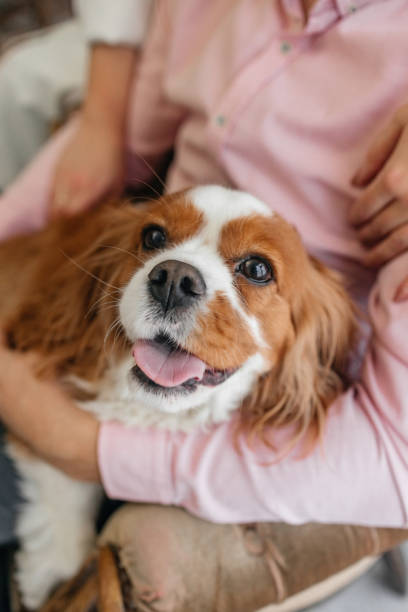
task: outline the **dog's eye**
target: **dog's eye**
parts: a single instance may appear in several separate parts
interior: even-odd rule
[[[267,284],[275,280],[273,269],[269,262],[257,256],[252,256],[241,262],[239,264],[236,271],[246,277],[250,281],[257,284]]]
[[[143,245],[145,249],[149,250],[153,250],[162,248],[165,246],[167,238],[165,230],[159,226],[150,226],[145,228],[143,232]]]

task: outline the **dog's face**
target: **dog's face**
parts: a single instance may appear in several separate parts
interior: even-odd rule
[[[37,350],[45,367],[72,377],[103,383],[106,370],[114,364],[124,364],[117,369],[127,378],[126,395],[150,409],[176,413],[204,405],[224,419],[229,410],[244,400],[244,413],[255,428],[293,422],[300,432],[323,420],[325,410],[336,394],[342,390],[355,328],[353,307],[337,276],[307,254],[295,229],[257,199],[245,193],[208,185],[169,196],[141,207],[107,205],[78,218],[61,221],[28,241],[25,237],[2,247],[4,260],[11,262],[11,254],[25,251],[29,261],[36,250],[39,266],[23,293],[24,298],[9,326],[11,342],[21,350]]]
[[[283,346],[291,337],[290,310],[286,301],[278,297],[278,274],[285,258],[278,254],[274,237],[284,225],[289,236],[296,240],[295,232],[270,212],[265,205],[249,195],[217,187],[200,187],[171,198],[164,198],[149,208],[141,233],[140,258],[147,259],[142,267],[136,271],[124,290],[120,303],[120,319],[128,338],[132,341],[135,364],[132,369],[133,389],[137,397],[147,404],[164,411],[177,411],[201,405],[233,376],[239,396],[248,393],[248,379],[269,369],[276,360]],[[268,309],[276,322],[272,329],[268,323]],[[280,239],[282,249],[285,240],[283,235]]]
[[[135,272],[124,288],[119,307],[120,320],[127,337],[131,341],[134,364],[131,371],[131,387],[135,397],[153,408],[168,412],[176,412],[199,406],[227,388],[229,400],[242,400],[260,375],[279,369],[284,358],[294,345],[298,331],[296,322],[311,293],[319,294],[321,298],[330,300],[329,277],[308,258],[296,231],[280,217],[255,198],[247,194],[219,187],[210,186],[196,188],[174,196],[164,198],[148,207],[141,230],[138,256],[143,263]]]

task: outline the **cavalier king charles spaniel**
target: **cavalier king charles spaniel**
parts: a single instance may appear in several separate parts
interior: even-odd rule
[[[201,186],[140,205],[108,204],[74,218],[58,221],[36,234],[11,239],[0,246],[1,313],[10,347],[37,353],[39,375],[53,372],[83,409],[93,412],[99,420],[113,419],[130,426],[153,426],[186,431],[228,419],[234,410],[240,409],[243,429],[261,436],[268,428],[291,424],[296,438],[312,432],[318,439],[328,405],[347,383],[348,360],[356,326],[353,306],[338,276],[307,254],[295,229],[256,198],[248,194],[216,186]],[[74,574],[94,541],[94,519],[100,493],[98,485],[75,481],[41,460],[24,453],[12,439],[7,447],[20,473],[24,501],[17,521],[21,547],[17,560],[17,574],[26,607],[40,606],[54,584]]]

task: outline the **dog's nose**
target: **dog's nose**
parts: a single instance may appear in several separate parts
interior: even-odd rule
[[[148,275],[149,281],[149,287],[152,297],[162,305],[165,312],[176,307],[188,307],[206,294],[206,284],[199,270],[191,265],[177,260],[167,260],[155,266]]]

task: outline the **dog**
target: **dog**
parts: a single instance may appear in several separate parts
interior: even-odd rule
[[[291,424],[297,437],[312,431],[318,438],[329,403],[347,386],[348,362],[356,331],[354,307],[339,277],[306,253],[297,231],[262,202],[249,194],[217,186],[200,186],[139,205],[110,203],[75,218],[57,221],[36,234],[13,238],[0,245],[1,316],[11,348],[37,353],[38,376],[53,373],[81,407],[102,420],[113,419],[130,426],[153,426],[184,431],[229,419],[238,408],[244,430],[262,436],[268,428]],[[101,487],[74,480],[39,459],[25,453],[11,440],[7,448],[20,473],[23,502],[16,527],[22,546],[17,558],[17,576],[24,603],[29,609],[39,607],[56,584],[74,574],[94,542],[94,519]]]

